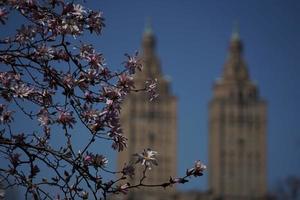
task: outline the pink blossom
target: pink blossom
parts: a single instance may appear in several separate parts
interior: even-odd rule
[[[102,13],[100,12],[91,11],[88,16],[87,23],[87,27],[90,31],[92,34],[92,32],[96,32],[96,34],[101,34],[102,30],[105,25],[104,22],[104,18],[102,17]]]
[[[131,165],[124,165],[126,166],[122,169],[122,173],[127,176],[132,177],[134,174],[135,176],[135,168]]]
[[[138,52],[136,52],[134,56],[130,56],[129,54],[125,54],[126,58],[127,56],[127,61],[123,62],[125,63],[125,67],[128,69],[130,74],[134,74],[136,70],[136,69],[141,70],[142,68],[141,60],[138,57]]]
[[[80,52],[79,56],[82,58],[87,58],[88,55],[93,54],[94,54],[95,51],[92,45],[88,44],[82,44],[80,48]]]
[[[112,145],[112,148],[118,151],[119,152],[125,150],[123,149],[127,147],[127,139],[124,135],[123,137],[123,134],[117,133],[119,134],[114,134],[113,139],[114,141]]]
[[[122,89],[126,92],[129,92],[131,89],[135,87],[134,84],[133,77],[132,77],[125,73],[122,73],[119,77],[118,85],[122,87],[124,88]]]
[[[38,121],[39,121],[41,126],[45,126],[49,125],[50,121],[50,119],[48,111],[45,109],[43,109],[39,112],[38,117]]]
[[[75,36],[80,35],[83,31],[83,22],[74,18],[66,18],[62,20],[61,29],[64,34],[69,34]]]
[[[68,89],[73,89],[75,85],[75,81],[72,75],[72,74],[69,73],[67,74],[63,77],[63,82],[64,86],[68,87]]]
[[[92,161],[92,156],[88,155],[87,154],[84,158],[84,163],[87,165],[91,163]]]
[[[54,49],[50,47],[47,47],[46,44],[41,44],[43,45],[38,46],[35,52],[34,57],[38,58],[36,59],[47,60],[52,59],[54,57],[54,53],[55,53]]]
[[[200,161],[199,160],[195,162],[195,166],[192,168],[187,170],[186,174],[189,176],[192,175],[196,177],[198,176],[202,176],[204,171],[206,170],[206,165],[205,165]]]
[[[13,121],[13,116],[12,118],[13,111],[6,111],[2,113],[0,117],[0,122],[3,124],[7,124]]]
[[[20,84],[20,85],[17,84],[10,88],[12,89],[11,90],[13,91],[14,95],[13,95],[14,97],[25,98],[30,97],[33,93],[34,95],[34,88],[28,87],[28,86],[24,84]]]
[[[73,5],[73,7],[72,14],[76,17],[82,18],[84,13],[85,15],[86,13],[86,11],[85,11],[83,6],[79,4],[75,4],[77,5]]]
[[[150,150],[152,149],[148,149],[146,150],[145,150],[141,153],[137,153],[133,155],[137,157],[137,159],[136,163],[141,163],[141,164],[146,166],[150,171],[153,164],[154,165],[158,165],[156,158],[156,155],[159,154],[155,151]]]
[[[7,17],[8,13],[5,8],[0,8],[0,22],[3,24],[5,24],[5,20],[7,20]]]
[[[84,121],[88,122],[92,122],[91,121],[96,119],[97,117],[101,116],[100,112],[98,110],[92,109],[88,109],[84,111],[83,110],[82,116],[84,120]]]
[[[155,80],[148,80],[145,82],[146,92],[147,92],[149,96],[149,100],[152,101],[158,97],[159,96],[157,92],[157,79],[153,79]]]
[[[59,114],[57,120],[57,122],[64,125],[65,126],[67,125],[72,128],[74,123],[76,123],[76,121],[74,117],[72,116],[72,112],[69,112],[65,110],[59,110]]]
[[[91,54],[86,57],[86,58],[88,61],[91,67],[91,68],[96,69],[98,69],[101,65],[102,67],[103,63],[104,59],[103,60],[102,54],[97,54],[93,53],[95,54]]]
[[[16,41],[22,44],[23,44],[33,39],[34,39],[34,38],[36,34],[36,29],[32,26],[31,25],[27,26],[22,25],[21,28],[22,29],[17,30],[18,32],[16,36]]]
[[[126,195],[128,193],[128,189],[130,186],[130,184],[128,183],[126,183],[124,184],[120,186],[119,186],[117,190],[123,194]]]

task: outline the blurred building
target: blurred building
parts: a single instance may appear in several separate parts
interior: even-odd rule
[[[142,39],[142,54],[140,58],[143,60],[143,70],[137,73],[134,80],[136,89],[140,89],[145,88],[145,81],[153,79],[157,79],[159,85],[158,92],[160,97],[150,102],[149,95],[145,92],[132,93],[124,102],[121,113],[121,121],[124,132],[128,140],[128,146],[127,150],[120,153],[118,159],[118,168],[121,169],[124,167],[124,163],[129,161],[134,162],[132,154],[142,152],[146,147],[161,153],[157,155],[159,165],[147,171],[147,177],[144,184],[151,184],[167,182],[171,176],[176,176],[177,166],[177,99],[171,92],[169,80],[161,73],[160,62],[155,51],[156,41],[154,35],[150,26],[147,26]],[[138,190],[129,194],[130,199],[158,199],[154,196],[161,196],[165,194],[165,190],[161,189],[161,191],[155,188],[155,192],[150,188]],[[129,181],[131,185],[138,184],[141,178],[144,166],[137,165],[141,167],[136,170],[134,178]],[[168,189],[168,192],[175,191],[174,187]]]
[[[233,32],[229,47],[229,54],[224,66],[222,77],[214,83],[213,92],[213,97],[209,105],[209,186],[214,198],[231,199],[262,199],[267,194],[266,177],[266,102],[261,98],[257,87],[250,78],[246,64],[243,58],[243,46],[237,30]]]
[[[229,52],[221,78],[213,84],[213,96],[209,104],[209,191],[205,192],[194,191],[186,192],[178,192],[175,187],[164,190],[156,188],[154,189],[148,188],[131,191],[128,196],[123,196],[119,199],[126,198],[132,200],[138,199],[149,200],[210,200],[214,199],[243,200],[259,200],[266,199],[266,102],[261,98],[257,87],[250,78],[247,67],[243,58],[243,45],[240,39],[237,29],[232,35],[229,46]],[[168,181],[170,176],[176,176],[177,122],[177,102],[170,89],[170,82],[162,75],[159,61],[155,53],[155,38],[150,27],[147,27],[143,36],[142,46],[143,52],[142,57],[144,64],[144,70],[138,73],[135,79],[137,88],[143,88],[145,80],[157,78],[159,86],[159,98],[153,102],[148,102],[146,93],[133,93],[125,100],[121,114],[121,121],[125,133],[129,140],[127,151],[121,152],[118,158],[118,169],[122,169],[125,163],[132,159],[132,155],[137,152],[141,152],[146,147],[162,152],[158,157],[159,165],[150,171],[145,183],[150,184],[155,184]],[[130,185],[138,183],[141,177],[142,168],[136,170],[136,175],[130,181]]]

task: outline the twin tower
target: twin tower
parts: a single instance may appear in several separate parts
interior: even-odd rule
[[[229,45],[229,54],[224,66],[222,76],[213,84],[213,96],[209,104],[209,162],[207,172],[209,176],[209,190],[205,192],[179,192],[175,187],[164,190],[155,188],[138,189],[130,192],[127,196],[120,197],[120,199],[141,200],[227,200],[259,200],[266,199],[267,190],[266,183],[266,103],[260,96],[257,86],[251,81],[247,67],[243,57],[243,45],[238,32],[234,30]],[[121,114],[121,121],[124,132],[128,139],[128,149],[118,155],[118,169],[122,169],[124,163],[130,161],[134,153],[141,152],[145,148],[150,148],[159,152],[158,159],[159,165],[154,167],[149,173],[146,183],[153,184],[167,182],[171,176],[176,178],[177,172],[177,100],[170,90],[170,82],[162,74],[159,60],[155,52],[156,41],[151,28],[147,27],[144,33],[142,41],[142,47],[143,71],[138,73],[135,78],[136,88],[143,88],[145,80],[157,78],[158,82],[158,88],[159,98],[149,103],[147,95],[140,93],[131,94],[124,102]],[[142,174],[142,168],[137,168],[134,178],[130,179],[131,184],[138,183]]]

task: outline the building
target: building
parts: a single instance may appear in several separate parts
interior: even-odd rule
[[[239,36],[238,31],[234,31],[230,40],[228,57],[225,63],[222,76],[213,86],[213,96],[209,104],[209,192],[179,192],[174,188],[169,190],[151,189],[133,191],[126,197],[130,199],[163,200],[211,200],[215,199],[236,200],[256,200],[265,199],[267,193],[266,180],[266,102],[261,98],[257,87],[251,79],[245,62],[243,58],[243,44]],[[151,28],[147,27],[142,39],[144,70],[136,76],[136,85],[141,89],[144,85],[144,81],[150,78],[158,78],[160,98],[153,102],[149,102],[146,95],[142,93],[131,94],[124,102],[121,114],[121,121],[124,131],[129,139],[128,150],[121,153],[118,158],[118,167],[122,168],[125,162],[132,158],[132,154],[139,152],[148,147],[163,153],[158,157],[159,166],[154,168],[149,175],[148,183],[161,183],[176,175],[176,153],[177,143],[176,139],[177,107],[176,98],[172,95],[169,82],[162,74],[158,58],[155,54],[155,39]],[[131,184],[136,184],[142,174],[136,174],[136,179],[129,180]],[[142,172],[142,168],[136,171]]]
[[[142,53],[141,58],[143,61],[143,70],[137,73],[135,79],[136,89],[145,87],[145,81],[151,79],[157,79],[159,86],[158,91],[159,97],[153,101],[148,100],[148,94],[141,92],[130,94],[124,102],[122,106],[121,119],[122,127],[124,131],[125,135],[128,139],[128,146],[127,150],[120,153],[118,157],[118,163],[119,169],[123,167],[125,162],[132,159],[132,154],[142,152],[146,147],[162,153],[157,156],[159,165],[154,167],[148,171],[150,177],[145,180],[145,184],[155,184],[165,182],[169,180],[170,176],[175,176],[177,168],[177,156],[176,152],[177,146],[177,99],[171,92],[169,80],[164,77],[161,71],[159,60],[155,52],[156,41],[154,35],[150,26],[147,26],[144,33],[142,41]],[[154,196],[159,192],[155,187],[155,191],[151,191],[148,187],[146,190],[140,190],[130,193],[130,199],[158,199]],[[135,177],[129,181],[131,185],[138,183],[142,175],[141,173],[143,170],[141,165],[141,168],[136,170]],[[166,193],[162,188],[160,196]],[[170,191],[176,189],[167,189]],[[149,195],[145,194],[149,191]]]
[[[266,180],[266,102],[260,97],[258,89],[254,82],[250,78],[246,64],[243,58],[243,44],[240,39],[238,31],[234,31],[231,38],[229,48],[229,54],[224,66],[222,77],[213,85],[213,97],[210,102],[209,108],[209,187],[212,193],[215,198],[230,199],[263,199],[267,193]]]

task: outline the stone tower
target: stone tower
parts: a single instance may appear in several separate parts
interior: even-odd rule
[[[209,105],[209,186],[215,199],[228,199],[232,200],[257,199],[263,199],[266,194],[266,102],[260,97],[258,89],[254,82],[250,79],[247,67],[243,57],[243,44],[239,36],[238,30],[234,30],[230,41],[229,50],[229,54],[225,63],[223,73],[220,79],[216,81],[213,87],[213,97]]]
[[[148,173],[145,183],[152,184],[162,183],[168,181],[171,176],[176,176],[177,155],[176,151],[177,145],[177,98],[171,93],[169,81],[162,74],[159,60],[155,52],[156,41],[154,35],[150,26],[148,25],[145,30],[142,41],[142,48],[143,70],[137,73],[134,79],[137,89],[145,87],[145,81],[149,79],[157,79],[158,83],[158,91],[159,97],[150,103],[148,95],[142,92],[134,93],[130,94],[122,106],[121,118],[121,122],[124,133],[128,139],[128,149],[118,155],[118,170],[123,167],[125,162],[131,160],[134,153],[142,152],[144,148],[149,148],[158,152],[158,166],[154,166]],[[160,191],[159,189],[151,190],[151,187],[144,190],[137,190],[128,195],[130,199],[158,199],[157,196]],[[137,168],[134,178],[130,180],[131,185],[138,182],[141,177],[142,168]],[[162,189],[163,194],[159,195],[161,200],[166,191]]]

